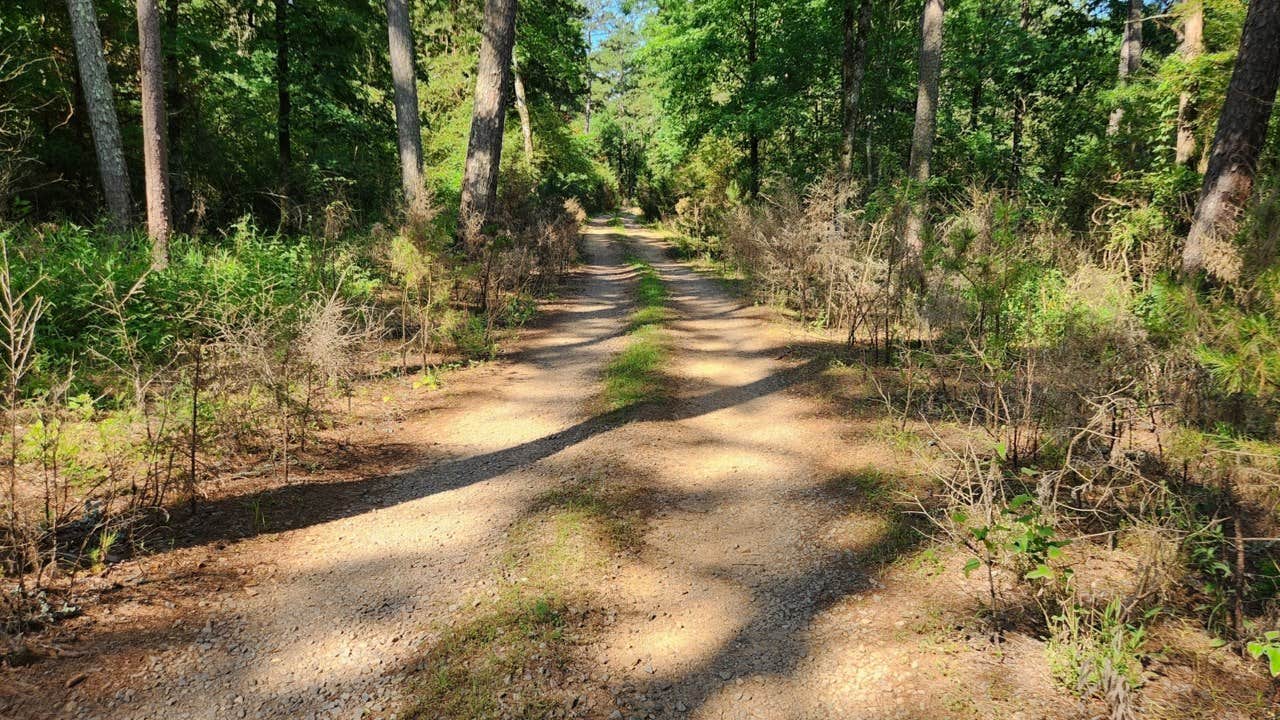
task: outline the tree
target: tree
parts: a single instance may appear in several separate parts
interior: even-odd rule
[[[1178,165],[1190,167],[1196,162],[1197,146],[1194,126],[1198,116],[1197,94],[1198,88],[1193,80],[1180,92],[1177,122],[1177,131],[1175,149],[1175,159]],[[1183,4],[1183,14],[1179,54],[1183,63],[1191,64],[1204,53],[1204,9],[1202,0],[1186,0]]]
[[[67,0],[72,34],[83,91],[91,127],[103,191],[113,227],[118,230],[126,228],[130,222],[131,208],[129,181],[114,102],[95,11],[92,0]]]
[[[1125,85],[1132,75],[1136,74],[1141,66],[1143,10],[1143,0],[1130,0],[1129,9],[1120,50],[1120,57],[1118,69],[1118,79],[1121,86]],[[1123,107],[1115,107],[1110,116],[1107,131],[1107,135],[1115,135],[1119,130],[1124,114]]]
[[[908,210],[904,234],[904,247],[908,265],[917,265],[922,255],[924,215],[927,211],[927,186],[930,176],[930,163],[936,127],[943,37],[944,0],[926,0],[922,15],[919,72],[915,118],[908,172],[909,180],[920,194]]]
[[[1025,120],[1029,107],[1031,73],[1026,66],[1032,61],[1025,49],[1018,54],[1017,68],[1014,72],[1015,91],[1012,111],[1013,115],[1011,138],[1011,185],[1016,189],[1020,181],[1023,165],[1023,139]],[[1018,39],[1021,50],[1028,45],[1031,15],[1030,0],[1019,0],[1019,32]]]
[[[159,16],[156,0],[135,0],[138,25],[142,112],[142,132],[144,156],[148,233],[152,243],[152,266],[162,268],[168,264],[168,243],[171,230],[171,213],[169,189],[166,126]]]
[[[191,195],[187,185],[182,140],[182,125],[186,104],[180,69],[181,48],[180,43],[180,20],[182,0],[166,0],[164,16],[165,74],[167,129],[167,143],[170,173],[170,188],[172,211],[176,228],[180,232],[184,230],[184,225],[191,203]]]
[[[513,51],[513,56],[511,66],[515,94],[514,98],[520,124],[525,162],[533,163],[533,143],[531,122],[524,83],[520,73],[518,61]]]
[[[515,34],[516,0],[485,0],[482,41],[479,58],[472,120],[461,190],[459,220],[462,231],[469,242],[476,242],[483,228],[490,220],[496,198],[505,116],[504,98],[511,81],[511,60]]]
[[[423,190],[422,165],[422,146],[415,66],[415,55],[407,0],[386,0],[386,5],[390,63],[394,88],[394,98],[402,189],[406,202],[411,209],[416,209]]]
[[[862,84],[866,68],[866,50],[872,12],[871,0],[844,0],[843,11],[842,102],[843,116],[842,148],[840,158],[842,174],[847,178],[852,175],[853,160],[856,152],[855,137],[858,120],[858,108]]]
[[[602,41],[607,41],[616,35],[618,28],[618,16],[614,4],[609,0],[587,0],[586,7],[584,29],[586,43],[591,51],[585,60],[586,92],[584,114],[584,134],[590,134],[595,103],[593,92],[597,61],[602,49]]]
[[[1216,274],[1224,274],[1209,251],[1215,242],[1232,236],[1237,231],[1238,219],[1252,192],[1259,156],[1265,141],[1280,78],[1280,3],[1275,0],[1254,0],[1249,3],[1238,53],[1218,122],[1192,225],[1183,250],[1182,273],[1190,277],[1206,270]]]
[[[276,68],[275,77],[277,89],[277,147],[279,175],[283,193],[288,194],[290,185],[289,181],[292,162],[291,127],[290,63],[289,56],[290,45],[288,29],[288,0],[274,0],[274,25],[276,44]]]
[[[746,22],[746,31],[747,49],[746,53],[747,95],[754,98],[759,94],[759,78],[760,72],[758,66],[760,41],[759,4],[757,0],[748,0],[748,8]],[[761,168],[760,154],[761,132],[758,121],[753,115],[747,118],[748,166],[749,172],[748,193],[751,198],[755,198],[759,195]]]

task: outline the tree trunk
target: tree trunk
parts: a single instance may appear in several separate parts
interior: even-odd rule
[[[1229,238],[1236,232],[1238,218],[1251,195],[1259,156],[1264,143],[1280,79],[1280,3],[1276,0],[1254,0],[1249,3],[1239,50],[1219,119],[1193,223],[1184,248],[1181,271],[1187,276],[1207,270],[1223,276],[1209,250],[1216,241]]]
[[[1197,159],[1197,144],[1194,127],[1198,116],[1197,96],[1198,88],[1194,82],[1183,89],[1180,95],[1178,112],[1175,159],[1178,165],[1192,167]],[[1179,53],[1184,63],[1191,63],[1204,53],[1203,33],[1204,13],[1202,0],[1188,0],[1189,6],[1183,19],[1182,36]]]
[[[412,211],[421,210],[418,206],[423,192],[421,132],[415,68],[415,54],[407,0],[385,0],[388,22],[389,55],[394,89],[394,102],[397,126],[397,134],[403,193],[407,205]]]
[[[989,47],[989,40],[986,36],[978,40],[979,44],[976,51],[973,83],[970,89],[969,110],[969,132],[976,134],[980,126],[980,117],[984,86],[988,75],[987,58]],[[985,26],[990,24],[990,6],[984,3],[979,6],[979,22]]]
[[[910,266],[917,266],[922,255],[924,217],[927,211],[927,186],[930,176],[930,160],[935,135],[943,36],[944,0],[926,0],[922,16],[921,44],[917,103],[908,173],[908,177],[919,197],[913,200],[908,210],[904,231],[904,243],[905,259]]]
[[[169,154],[171,207],[176,232],[186,232],[191,205],[191,194],[187,186],[181,140],[182,123],[184,112],[184,93],[180,81],[180,74],[178,34],[179,19],[182,0],[167,0],[165,15],[165,69],[167,125],[167,142]]]
[[[593,75],[588,64],[588,70],[586,74],[586,92],[585,109],[584,134],[589,134],[591,129],[592,105]]]
[[[520,74],[517,60],[513,53],[512,71],[515,95],[515,102],[521,127],[524,156],[527,163],[533,164],[533,139],[530,115],[528,108],[524,83]]]
[[[277,124],[278,162],[282,194],[288,196],[290,189],[291,164],[292,158],[290,125],[291,109],[289,53],[290,47],[287,24],[288,0],[274,0],[274,28],[276,36],[276,78],[278,102]],[[282,221],[287,219],[287,207]]]
[[[871,0],[845,0],[843,16],[843,49],[842,68],[843,130],[840,162],[841,172],[845,179],[851,178],[854,159],[857,150],[855,136],[858,123],[858,108],[861,90],[866,67],[866,49],[872,9]]]
[[[1130,0],[1129,14],[1126,23],[1120,51],[1120,59],[1118,69],[1118,78],[1120,86],[1127,84],[1129,77],[1137,72],[1141,65],[1143,0]],[[1114,135],[1118,132],[1123,118],[1123,108],[1117,107],[1112,112],[1109,119],[1107,135]]]
[[[473,114],[461,192],[459,218],[461,231],[468,242],[473,244],[479,241],[485,225],[490,222],[496,198],[505,118],[504,98],[510,83],[510,68],[514,37],[517,0],[486,0],[484,11],[484,30],[479,59]]]
[[[99,29],[92,0],[67,0],[83,95],[92,131],[104,196],[113,228],[117,230],[124,230],[130,224],[131,206],[129,180],[123,153],[121,137]]]
[[[136,10],[138,26],[141,88],[142,126],[148,230],[152,245],[152,267],[159,269],[168,265],[168,243],[171,232],[171,216],[168,175],[167,138],[159,16],[156,0],[136,0]]]
[[[1011,185],[1015,190],[1019,186],[1023,163],[1023,138],[1025,119],[1029,102],[1029,74],[1024,66],[1029,53],[1022,53],[1019,70],[1015,73],[1016,91],[1013,106],[1013,117],[1011,139]],[[1030,0],[1021,0],[1019,21],[1020,35],[1020,43],[1027,43],[1030,24]]]
[[[758,6],[757,0],[750,0],[748,14],[747,37],[747,73],[748,95],[753,106],[758,102],[755,91],[757,76],[757,65],[759,49]],[[749,197],[753,199],[758,198],[760,187],[760,138],[753,113],[748,122],[748,161],[749,183],[748,189]]]

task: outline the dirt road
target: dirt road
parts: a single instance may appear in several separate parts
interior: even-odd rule
[[[450,625],[512,585],[541,582],[509,558],[547,494],[591,479],[630,503],[623,513],[633,536],[626,549],[601,549],[602,561],[573,573],[573,592],[592,599],[596,621],[572,652],[579,674],[567,677],[562,715],[589,717],[964,717],[981,709],[1008,717],[1063,717],[1061,703],[1036,697],[1050,682],[1016,657],[1039,649],[1008,647],[1004,666],[987,666],[965,651],[967,636],[953,618],[972,609],[948,606],[928,573],[906,560],[917,538],[883,496],[894,478],[915,472],[919,461],[867,421],[837,417],[804,386],[822,369],[812,339],[665,256],[661,239],[629,218],[623,231],[597,220],[585,234],[588,259],[575,286],[508,359],[451,376],[442,409],[399,427],[397,440],[424,449],[421,469],[375,481],[331,517],[227,545],[209,571],[226,574],[226,586],[168,625],[141,622],[157,608],[118,609],[94,631],[115,636],[70,659],[51,660],[13,674],[19,696],[10,709],[19,717],[171,718],[391,716],[405,711],[404,694],[424,670],[420,658]],[[670,399],[634,412],[604,412],[598,400],[601,368],[624,344],[634,276],[622,259],[628,247],[652,263],[670,291]],[[294,503],[309,502],[305,487],[289,496]]]

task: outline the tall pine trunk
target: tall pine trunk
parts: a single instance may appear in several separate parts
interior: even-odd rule
[[[926,0],[922,16],[918,90],[915,120],[908,171],[909,179],[919,196],[913,199],[908,210],[904,230],[904,251],[906,264],[917,271],[923,250],[924,219],[928,206],[927,185],[929,180],[932,148],[935,138],[943,37],[944,0]]]
[[[758,0],[749,0],[747,24],[747,76],[748,94],[753,107],[760,101],[756,96],[759,48]],[[748,120],[748,193],[750,198],[754,199],[758,197],[761,184],[761,167],[760,152],[761,140],[754,112]]]
[[[418,206],[423,192],[421,132],[415,68],[415,53],[409,15],[408,0],[385,0],[388,22],[389,55],[394,89],[394,100],[397,128],[397,135],[403,192],[406,203],[411,210],[422,210]]]
[[[1179,98],[1175,152],[1176,163],[1189,168],[1196,162],[1197,152],[1197,143],[1195,133],[1195,124],[1198,117],[1198,108],[1197,103],[1198,87],[1193,82],[1183,89]],[[1202,0],[1187,0],[1186,14],[1183,19],[1181,40],[1179,54],[1184,63],[1192,63],[1203,54],[1204,48],[1203,32],[1204,12]]]
[[[479,58],[473,114],[461,191],[459,219],[463,236],[473,245],[479,241],[485,226],[490,222],[496,199],[505,119],[505,96],[510,83],[512,50],[514,41],[517,0],[485,0],[483,38]]]
[[[858,122],[858,107],[866,66],[866,49],[872,9],[871,0],[845,0],[843,14],[842,96],[843,124],[840,166],[843,177],[847,179],[851,177],[857,147],[855,139]]]
[[[1121,86],[1127,84],[1130,77],[1138,71],[1141,65],[1143,10],[1143,0],[1130,0],[1128,18],[1126,22],[1120,52],[1120,59],[1118,69],[1118,81]],[[1107,135],[1114,135],[1119,131],[1124,112],[1122,107],[1117,107],[1110,113]]]
[[[288,0],[274,0],[274,27],[276,38],[276,52],[277,116],[278,167],[282,194],[285,195],[282,216],[282,225],[287,223],[292,159],[291,134],[290,54],[290,44],[288,30]]]
[[[148,230],[152,245],[152,266],[158,269],[168,265],[168,243],[171,232],[171,213],[168,178],[167,137],[161,43],[160,38],[159,15],[156,0],[136,0],[139,43],[143,143]]]
[[[1182,260],[1182,270],[1185,275],[1193,275],[1205,270],[1223,277],[1228,277],[1231,262],[1221,265],[1211,247],[1232,237],[1237,230],[1238,220],[1252,192],[1259,155],[1264,144],[1280,78],[1280,0],[1254,0],[1249,3],[1239,50],[1219,119],[1192,226],[1185,244]]]
[[[120,131],[95,11],[92,0],[66,0],[68,8],[83,94],[89,117],[103,191],[112,225],[117,230],[124,230],[130,224],[131,206],[129,180],[123,153]]]
[[[1015,74],[1016,89],[1013,106],[1013,116],[1011,138],[1011,185],[1015,190],[1019,187],[1023,166],[1023,137],[1026,117],[1030,101],[1030,74],[1026,67],[1020,67]],[[1023,44],[1029,44],[1030,19],[1031,15],[1030,0],[1020,0],[1019,27],[1020,31],[1019,42]],[[1023,53],[1020,65],[1024,65],[1030,53]]]
[[[519,69],[518,61],[513,50],[512,69],[515,97],[515,104],[520,122],[524,156],[527,163],[532,164],[534,151],[532,129],[525,88]]]

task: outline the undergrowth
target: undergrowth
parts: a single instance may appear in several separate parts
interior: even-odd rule
[[[147,238],[65,223],[0,227],[0,298],[11,298],[0,340],[28,349],[17,372],[6,371],[4,448],[9,471],[0,503],[6,519],[0,530],[0,620],[18,631],[42,624],[35,599],[44,587],[72,594],[78,574],[101,572],[110,564],[154,546],[179,507],[193,514],[206,494],[206,481],[227,470],[227,458],[270,465],[284,484],[315,450],[319,432],[340,422],[359,381],[390,374],[415,375],[414,389],[433,388],[449,363],[492,358],[501,340],[532,317],[538,296],[550,289],[575,257],[583,211],[573,202],[535,205],[516,192],[498,210],[505,238],[475,254],[458,245],[437,206],[409,212],[393,232],[380,224],[359,232],[336,220],[314,237],[263,231],[246,218],[218,237],[175,237],[167,268],[152,269]],[[255,507],[254,526],[266,524]]]

